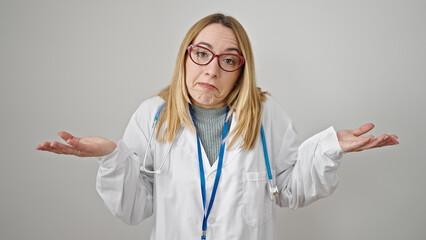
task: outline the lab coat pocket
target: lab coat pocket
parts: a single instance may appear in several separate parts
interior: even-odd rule
[[[244,220],[249,226],[256,227],[261,225],[264,223],[269,221],[271,217],[272,205],[273,201],[271,199],[268,194],[269,193],[267,171],[263,172],[243,172],[243,216]]]

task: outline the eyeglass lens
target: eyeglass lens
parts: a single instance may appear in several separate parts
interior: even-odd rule
[[[191,50],[190,55],[191,53],[191,59],[197,64],[204,65],[209,63],[214,56],[214,54],[210,51],[204,48],[198,47],[199,46],[194,46]],[[227,71],[233,71],[239,68],[241,64],[241,60],[237,55],[229,54],[224,54],[219,56],[219,64],[221,68]]]

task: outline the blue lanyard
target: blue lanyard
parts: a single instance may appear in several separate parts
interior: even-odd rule
[[[225,139],[228,133],[229,120],[227,120],[229,109],[227,106],[226,113],[222,135],[219,156],[217,171],[215,180],[210,200],[207,211],[207,214],[205,210],[206,206],[206,193],[205,178],[203,164],[201,149],[200,139],[196,130],[197,144],[198,151],[199,167],[200,175],[201,189],[203,204],[204,214],[202,228],[202,234],[201,239],[206,239],[207,224],[207,220],[209,216],[215,197],[216,192],[220,178],[222,167],[225,145],[224,139]],[[191,106],[189,107],[194,127],[196,128],[195,118]]]

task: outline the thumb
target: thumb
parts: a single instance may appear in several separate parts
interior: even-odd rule
[[[75,137],[67,132],[63,131],[62,131],[58,133],[58,134],[62,139],[66,141],[66,143],[70,145],[72,147],[76,149],[79,149],[79,144],[80,138]]]
[[[63,140],[67,142],[69,139],[73,139],[74,137],[73,135],[69,134],[70,133],[64,131],[60,131],[58,134]]]
[[[66,141],[67,143],[68,144],[72,146],[73,148],[81,150],[79,148],[80,143],[79,140],[81,139],[77,138],[73,138],[75,137],[71,138]]]
[[[356,136],[360,136],[368,132],[374,128],[374,124],[372,123],[367,123],[356,129],[352,130],[352,133]]]

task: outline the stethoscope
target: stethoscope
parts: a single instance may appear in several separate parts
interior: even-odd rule
[[[213,205],[222,169],[223,159],[225,148],[225,139],[228,133],[229,127],[229,120],[228,118],[229,108],[227,108],[226,113],[222,136],[217,170],[214,184],[211,195],[209,204],[206,203],[206,188],[203,163],[201,151],[200,140],[197,132],[196,131],[197,143],[198,157],[199,161],[200,175],[201,190],[203,203],[204,213],[203,219],[201,239],[204,240],[206,239],[207,229],[207,220]],[[173,142],[169,146],[165,155],[164,156],[161,164],[157,170],[153,169],[153,171],[146,169],[146,158],[157,126],[157,122],[160,114],[165,104],[163,103],[160,107],[155,116],[153,124],[151,128],[151,132],[146,150],[145,150],[143,162],[142,166],[140,168],[141,171],[153,174],[160,174],[168,155],[169,155]],[[273,182],[272,174],[271,172],[263,125],[261,123],[261,137],[266,167],[268,175],[268,184],[270,195],[271,200],[274,201],[276,196],[279,194],[277,186]],[[190,105],[189,107],[193,123],[196,129],[196,124],[194,114]],[[206,204],[207,206],[207,211],[206,208]]]
[[[153,174],[161,174],[161,171],[166,160],[168,155],[169,155],[173,142],[170,145],[165,155],[164,156],[161,164],[157,170],[150,170],[146,169],[146,160],[147,156],[152,140],[152,139],[155,134],[155,129],[156,129],[159,116],[165,104],[163,103],[160,107],[155,116],[154,119],[153,126],[152,124],[150,136],[147,147],[144,154],[143,164],[140,168],[140,172],[141,171]]]
[[[157,170],[153,169],[153,170],[146,169],[146,160],[148,152],[151,146],[152,139],[155,134],[155,130],[157,126],[159,116],[161,112],[164,107],[165,103],[163,103],[158,110],[154,118],[154,121],[151,127],[151,131],[150,136],[147,147],[144,154],[143,163],[141,167],[140,166],[140,171],[146,172],[152,174],[160,174],[170,152],[173,142],[169,146],[166,153],[163,158],[161,164]],[[277,186],[273,183],[273,179],[269,161],[268,152],[264,133],[263,124],[261,126],[261,138],[262,142],[265,161],[268,177],[268,185],[271,199],[273,200],[275,195],[276,196],[279,194]]]

